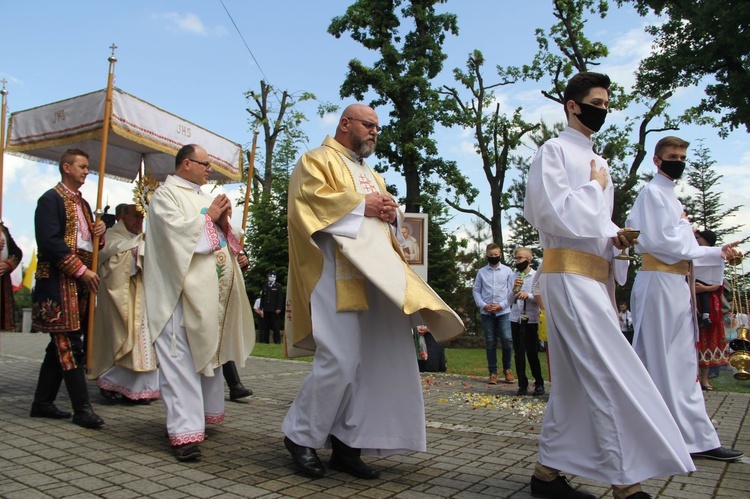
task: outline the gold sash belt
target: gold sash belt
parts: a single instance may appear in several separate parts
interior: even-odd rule
[[[683,260],[675,264],[667,264],[661,261],[649,254],[642,254],[642,263],[641,270],[648,271],[652,271],[672,273],[686,276],[689,275],[689,261]]]
[[[545,249],[543,256],[542,273],[568,273],[581,275],[595,280],[602,283],[606,283],[609,273],[609,262],[603,258],[593,254],[576,250],[564,248],[558,248],[556,249]]]

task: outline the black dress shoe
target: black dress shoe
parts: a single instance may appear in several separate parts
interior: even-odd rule
[[[743,452],[723,447],[718,447],[718,448],[706,451],[695,453],[691,453],[691,458],[702,458],[729,462],[733,462],[743,456]]]
[[[58,409],[53,403],[43,404],[32,403],[32,407],[30,413],[30,417],[37,417],[55,419],[66,419],[71,417],[71,413]]]
[[[79,426],[90,429],[96,429],[104,425],[104,420],[94,412],[90,404],[85,404],[85,405],[74,411],[72,422]]]
[[[639,491],[635,493],[628,496],[627,497],[626,499],[652,499],[651,495],[643,491]]]
[[[120,394],[118,392],[110,390],[107,390],[103,388],[100,388],[100,393],[103,398],[107,401],[110,402],[116,402],[120,398]]]
[[[139,399],[134,399],[124,396],[123,395],[121,400],[123,404],[128,405],[149,405],[152,401],[153,400],[149,398]]]
[[[233,401],[239,399],[245,398],[250,396],[254,393],[251,389],[244,387],[241,383],[230,388],[230,400]]]
[[[377,479],[380,475],[380,471],[368,465],[357,456],[355,457],[350,456],[346,457],[343,457],[339,454],[333,453],[329,462],[329,467],[336,471],[344,472],[361,479]]]
[[[294,463],[300,472],[305,475],[314,478],[319,478],[325,476],[325,469],[315,450],[311,448],[300,446],[287,437],[284,437],[284,444],[291,455]]]
[[[533,393],[534,396],[540,396],[545,394],[545,390],[544,386],[540,385],[536,385],[534,390]]]
[[[531,493],[533,497],[537,497],[553,499],[598,499],[594,495],[574,489],[569,483],[566,477],[559,475],[555,480],[547,482],[541,480],[532,475],[531,482]]]
[[[174,448],[176,457],[178,461],[183,462],[195,461],[200,459],[202,455],[199,447],[195,444],[186,444]]]
[[[528,394],[528,389],[526,388],[518,388],[517,392],[516,393],[517,396],[524,396]]]
[[[377,479],[380,475],[380,471],[366,464],[361,458],[361,449],[354,448],[350,447],[342,442],[336,437],[331,435],[332,453],[329,463],[329,467],[334,470],[347,473],[358,478],[367,479]]]

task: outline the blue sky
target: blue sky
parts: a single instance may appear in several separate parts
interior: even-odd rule
[[[234,141],[248,145],[251,139],[244,91],[258,88],[261,79],[290,92],[312,91],[320,100],[346,105],[338,95],[348,61],[354,57],[370,63],[376,57],[348,38],[337,39],[325,32],[332,18],[343,14],[350,2],[341,0],[311,1],[278,0],[274,2],[223,0],[260,65],[256,65],[219,0],[131,0],[127,2],[69,0],[65,2],[0,0],[4,34],[0,39],[0,78],[8,79],[8,112],[23,110],[106,87],[109,48],[113,42],[118,46],[115,84],[123,90]],[[536,51],[534,28],[548,28],[553,22],[550,0],[509,1],[453,0],[439,9],[458,14],[459,36],[449,36],[443,48],[449,56],[438,82],[452,85],[451,69],[464,66],[468,52],[480,48],[487,60],[485,77],[492,82],[490,67],[528,64]],[[33,215],[37,198],[60,179],[56,167],[6,155],[3,191],[3,218],[28,259],[34,246]],[[614,11],[604,20],[590,19],[587,35],[608,45],[612,55],[598,68],[626,87],[632,84],[637,61],[648,53],[650,42],[642,27],[647,23],[628,8]],[[712,128],[689,127],[677,133],[691,142],[704,137],[721,174],[726,204],[747,206],[733,223],[746,223],[744,235],[750,234],[750,185],[744,174],[750,164],[750,145],[745,132],[736,132],[723,141]],[[445,158],[455,160],[482,192],[474,207],[489,213],[489,196],[478,156],[474,152],[471,131],[439,129],[436,134],[440,152]],[[508,111],[523,105],[525,119],[562,119],[562,109],[543,98],[539,92],[547,84],[531,82],[503,88],[496,96],[501,108]],[[310,120],[303,126],[314,148],[335,128],[336,116],[318,117],[312,102],[301,107]],[[106,180],[104,199],[111,205],[132,200],[132,185]],[[697,102],[702,94],[699,88],[678,91],[672,107],[674,112]],[[91,175],[84,187],[84,196],[95,204],[97,176]],[[457,215],[453,223],[458,232],[470,219]],[[237,186],[224,186],[221,190],[236,198]],[[623,121],[624,113],[612,113],[607,122]],[[397,174],[386,174],[389,183],[402,184]],[[640,171],[653,169],[649,159]],[[647,143],[650,150],[658,136]],[[382,111],[381,124],[388,118]]]

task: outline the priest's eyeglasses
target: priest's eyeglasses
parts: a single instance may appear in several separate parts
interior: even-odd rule
[[[346,117],[347,119],[361,122],[366,129],[371,130],[376,130],[379,134],[382,130],[382,127],[374,123],[369,121],[356,118],[348,117]]]
[[[207,169],[209,169],[211,166],[210,162],[204,162],[195,160],[190,158],[186,158],[187,160],[198,164],[202,166]]]

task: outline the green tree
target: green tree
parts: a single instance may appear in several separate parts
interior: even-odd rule
[[[693,223],[697,223],[702,229],[709,229],[716,233],[718,242],[725,241],[727,236],[737,233],[744,225],[726,225],[727,218],[738,212],[742,206],[738,205],[725,210],[717,187],[722,177],[714,168],[716,161],[711,158],[710,151],[703,145],[703,140],[699,140],[694,152],[691,156],[696,159],[689,161],[689,167],[686,172],[686,183],[698,191],[695,195],[683,200],[687,216]]]
[[[482,334],[480,312],[473,298],[473,284],[478,271],[481,267],[487,264],[486,256],[486,246],[491,240],[491,232],[487,223],[483,219],[473,218],[464,240],[465,244],[455,257],[459,263],[459,279],[460,285],[452,305],[464,322],[468,334],[473,335]]]
[[[501,114],[492,89],[514,83],[518,80],[518,73],[515,69],[507,70],[497,68],[501,81],[490,84],[485,81],[482,70],[485,60],[481,51],[475,50],[468,56],[466,73],[458,68],[453,71],[455,79],[469,92],[469,98],[465,101],[455,87],[444,86],[441,93],[447,96],[445,100],[445,112],[442,122],[449,126],[458,126],[474,130],[475,148],[481,159],[483,171],[489,185],[490,195],[491,216],[487,216],[479,210],[465,207],[449,199],[445,200],[447,204],[458,211],[471,214],[487,223],[491,227],[493,241],[504,247],[502,224],[503,215],[509,206],[509,194],[505,189],[505,180],[511,166],[511,153],[520,146],[525,135],[536,129],[539,125],[525,122],[521,116],[522,107],[517,108],[511,117]]]
[[[258,297],[261,287],[266,280],[267,272],[274,269],[277,274],[277,281],[283,284],[287,282],[288,258],[287,206],[289,178],[299,152],[299,148],[305,137],[295,133],[281,135],[274,159],[271,192],[265,192],[259,189],[249,210],[246,234],[245,247],[250,257],[250,266],[245,275],[246,288],[252,301]]]
[[[747,90],[750,86],[750,57],[747,50],[750,45],[750,3],[745,0],[618,0],[618,3],[633,3],[640,15],[645,16],[652,12],[665,17],[665,21],[647,27],[646,31],[656,37],[655,48],[650,56],[643,60],[639,69],[638,88],[642,93],[654,97],[667,88],[689,87],[705,83],[705,97],[685,114],[684,118],[689,121],[707,117],[720,127],[720,134],[725,136],[729,131],[743,126],[750,133],[750,101],[747,97]],[[712,119],[714,114],[721,115],[717,122]]]
[[[315,95],[308,92],[302,92],[298,97],[285,90],[281,92],[261,79],[259,92],[252,90],[245,93],[246,99],[255,106],[246,109],[251,116],[250,124],[253,129],[261,129],[263,133],[263,141],[264,161],[262,172],[258,173],[256,168],[255,176],[260,182],[263,194],[269,194],[272,190],[274,179],[274,150],[277,143],[284,135],[291,137],[295,141],[307,139],[299,126],[306,120],[305,115],[294,107],[301,102],[315,99]]]
[[[407,212],[418,212],[429,196],[437,196],[443,187],[450,193],[466,197],[471,201],[476,193],[454,162],[444,160],[439,156],[433,134],[441,104],[439,93],[431,82],[441,72],[446,56],[441,49],[446,35],[459,33],[455,14],[436,14],[435,6],[447,0],[357,0],[349,7],[344,15],[334,18],[327,31],[338,39],[346,33],[366,49],[378,52],[380,57],[370,68],[358,59],[352,59],[340,93],[343,98],[354,96],[358,101],[363,101],[367,92],[374,91],[375,97],[370,104],[374,108],[390,105],[390,122],[384,126],[378,142],[377,154],[385,160],[385,165],[378,165],[378,171],[383,172],[390,169],[401,174],[405,182],[405,204]],[[401,34],[410,27],[411,31]]]

